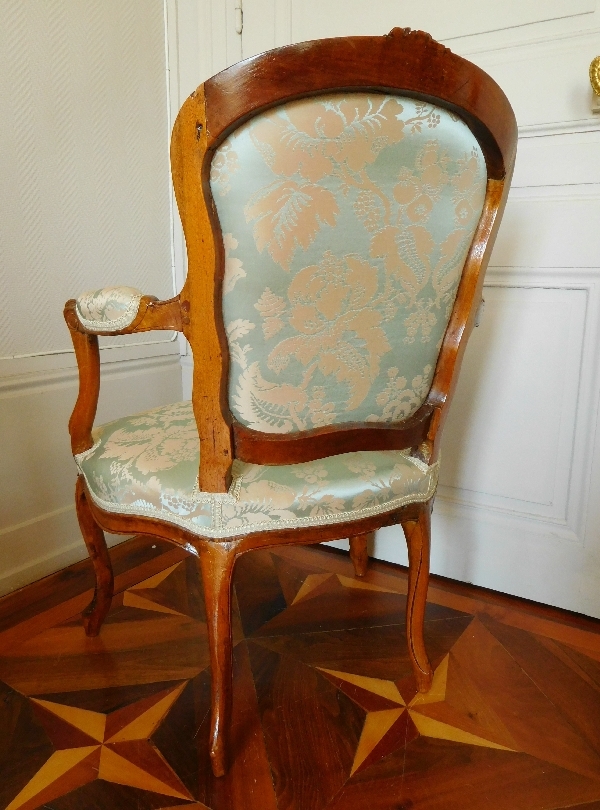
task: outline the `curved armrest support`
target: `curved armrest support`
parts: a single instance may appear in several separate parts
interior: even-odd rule
[[[73,342],[79,373],[79,391],[77,400],[69,422],[72,450],[74,454],[83,452],[93,446],[92,429],[97,408],[100,386],[100,360],[98,335],[115,335],[154,330],[167,330],[182,331],[183,325],[189,323],[188,310],[181,307],[179,296],[165,301],[160,301],[152,296],[143,296],[138,290],[128,287],[115,287],[85,293],[78,298],[67,301],[64,314]]]
[[[100,359],[98,339],[96,335],[87,334],[70,328],[79,372],[79,390],[77,400],[69,421],[69,430],[73,455],[89,449],[93,446],[92,429],[97,408],[100,386]]]

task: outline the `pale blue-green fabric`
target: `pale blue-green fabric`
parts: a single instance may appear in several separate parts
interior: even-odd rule
[[[254,118],[231,134],[218,149],[212,163],[211,185],[224,238],[226,257],[223,310],[231,355],[229,403],[236,420],[257,430],[286,433],[347,421],[398,421],[414,413],[426,398],[469,246],[480,218],[486,190],[486,165],[478,142],[464,122],[445,109],[408,98],[358,93],[317,97],[289,103]]]
[[[410,503],[428,501],[433,495],[437,484],[438,464],[430,466],[399,451],[353,452],[297,465],[265,466],[234,462],[232,485],[229,494],[215,495],[198,492],[199,439],[190,401],[182,402],[121,419],[96,429],[94,447],[75,457],[95,504],[110,512],[147,516],[178,525],[197,535],[213,538],[225,538],[257,531],[269,531],[286,528],[341,523],[391,511]]]
[[[139,309],[142,292],[136,288],[125,286],[119,286],[84,292],[76,299],[76,313],[81,323],[90,332],[103,332],[116,331],[128,327],[134,320]]]

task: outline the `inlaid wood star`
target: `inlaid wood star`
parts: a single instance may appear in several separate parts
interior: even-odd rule
[[[351,577],[344,576],[340,574],[332,574],[327,572],[320,574],[310,574],[306,577],[292,602],[294,604],[307,599],[316,598],[331,589],[331,586],[340,585],[345,588],[374,591],[376,592],[397,594],[398,591],[380,586]]]
[[[151,577],[127,589],[123,594],[123,605],[127,607],[134,607],[138,609],[168,614],[181,615],[185,615],[166,604],[167,601],[161,593],[157,589],[177,571],[182,567],[182,563],[179,562]]]
[[[180,799],[194,800],[192,796],[150,739],[181,694],[188,681],[161,691],[107,714],[36,698],[31,699],[35,712],[54,746],[55,751],[8,806],[5,810],[33,810],[96,779],[128,786]]]
[[[407,704],[395,682],[323,668],[317,668],[340,690],[367,712],[351,770],[352,775],[419,736],[435,738],[515,752],[515,743],[501,724],[488,722],[482,725],[446,702],[449,659],[447,654],[435,671],[431,690],[426,694],[416,693]]]

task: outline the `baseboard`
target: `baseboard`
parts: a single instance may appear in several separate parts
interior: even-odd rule
[[[74,511],[74,490],[76,471],[71,454],[67,424],[77,393],[78,382],[76,369],[48,369],[0,380],[0,445],[3,455],[3,464],[0,470],[0,594],[5,594],[85,558],[87,554]],[[181,399],[181,372],[178,353],[149,358],[140,358],[107,364],[102,370],[102,382],[97,424]],[[123,537],[110,537],[109,544],[121,542]]]
[[[0,596],[25,586],[87,557],[87,551],[78,526],[74,505],[69,505],[26,521],[0,533]],[[107,544],[113,546],[127,540],[128,536],[106,534]]]

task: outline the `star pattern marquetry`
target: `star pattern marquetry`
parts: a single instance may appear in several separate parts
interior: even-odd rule
[[[351,770],[350,775],[380,759],[401,745],[405,745],[415,739],[418,735],[461,743],[505,750],[516,750],[504,744],[508,741],[506,734],[499,742],[500,735],[491,733],[490,729],[480,728],[480,734],[473,733],[472,728],[477,724],[467,721],[466,716],[453,711],[445,704],[446,694],[449,659],[447,654],[436,669],[431,690],[425,694],[418,693],[407,703],[402,696],[395,682],[323,668],[318,668],[331,682],[367,712]],[[464,725],[471,726],[469,731]]]
[[[433,687],[425,696],[417,693],[404,635],[407,577],[397,568],[372,564],[364,578],[355,578],[348,557],[319,548],[280,548],[243,555],[236,565],[234,581],[234,656],[233,755],[228,775],[215,781],[209,764],[210,678],[206,622],[197,560],[165,544],[159,560],[141,549],[120,566],[120,588],[99,637],[87,640],[80,625],[81,598],[73,608],[70,578],[61,578],[55,599],[45,586],[40,604],[46,605],[33,618],[27,604],[23,622],[5,631],[0,603],[0,740],[0,810],[87,810],[104,807],[114,810],[282,810],[357,810],[366,807],[417,807],[421,810],[439,810],[440,803],[463,810],[538,810],[593,807],[600,801],[600,632],[583,630],[493,601],[430,587],[425,626],[426,645],[435,667]],[[112,550],[118,558],[127,543]]]
[[[192,796],[150,739],[186,686],[185,682],[106,714],[37,698],[31,700],[38,718],[56,749],[5,810],[32,810],[96,779],[136,788],[180,799],[193,800]]]
[[[511,759],[505,767],[518,769],[523,754],[585,778],[600,778],[600,760],[597,747],[589,744],[590,734],[581,736],[546,694],[547,688],[537,688],[537,680],[548,677],[544,669],[534,681],[529,673],[535,659],[529,657],[528,645],[538,644],[491,618],[453,611],[429,602],[429,645],[437,663],[432,689],[425,695],[418,694],[405,653],[395,660],[392,644],[405,645],[404,626],[405,583],[385,577],[357,579],[338,570],[301,572],[294,562],[301,555],[288,551],[286,563],[276,563],[277,575],[288,606],[264,623],[253,635],[260,645],[281,656],[281,666],[291,656],[313,668],[364,713],[351,762],[345,767],[349,785],[363,774],[375,774],[381,761],[393,762],[397,751],[401,764],[405,753],[418,745],[419,741],[435,740]],[[553,644],[546,666],[551,673],[558,648]],[[523,708],[523,694],[535,709],[525,718]],[[430,644],[439,635],[441,647]],[[257,658],[257,668],[268,664]],[[574,667],[571,656],[562,659]],[[395,670],[394,678],[383,674]],[[590,735],[600,743],[597,732]]]
[[[292,604],[296,604],[302,600],[318,597],[324,592],[333,584],[338,584],[345,588],[348,588],[386,593],[398,593],[398,590],[394,590],[357,579],[339,574],[322,573],[324,574],[312,574],[308,575],[302,584],[295,597]]]
[[[167,581],[172,574],[181,568],[182,563],[176,563],[163,571],[134,585],[125,591],[123,595],[123,605],[127,607],[132,607],[143,610],[174,615],[186,615],[181,612],[166,604],[166,600],[161,600],[157,589]]]

